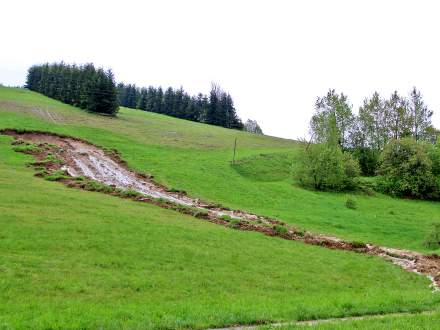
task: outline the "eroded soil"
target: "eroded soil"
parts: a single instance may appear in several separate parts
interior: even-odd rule
[[[57,180],[71,187],[97,191],[142,202],[146,202],[188,214],[222,225],[242,230],[257,231],[269,236],[276,236],[290,240],[302,241],[307,244],[316,245],[332,249],[346,250],[379,256],[401,267],[406,270],[427,276],[432,282],[432,290],[439,290],[440,284],[440,257],[436,255],[425,255],[417,252],[383,247],[367,244],[345,241],[338,238],[311,233],[285,224],[278,220],[253,214],[239,210],[233,210],[190,197],[185,192],[177,191],[172,191],[154,181],[151,176],[139,173],[129,169],[115,150],[105,150],[85,141],[70,137],[38,132],[19,132],[12,130],[3,130],[3,134],[13,136],[16,150],[34,155],[36,161],[33,165],[35,169],[39,171],[37,175]],[[101,183],[99,187],[95,186],[97,182]]]

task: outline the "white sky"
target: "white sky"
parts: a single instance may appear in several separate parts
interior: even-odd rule
[[[329,88],[345,92],[356,110],[364,98],[376,90],[387,97],[394,89],[406,95],[414,84],[420,89],[427,103],[435,113],[434,124],[440,127],[440,5],[433,1],[338,1],[225,0],[145,1],[108,1],[2,0],[0,7],[1,48],[0,53],[0,83],[11,85],[24,84],[27,67],[33,64],[63,60],[70,63],[93,62],[97,65],[113,69],[117,80],[142,86],[155,85],[182,87],[190,93],[208,92],[211,80],[217,82],[233,96],[240,117],[256,119],[266,134],[291,138],[306,136],[316,97],[324,95]]]

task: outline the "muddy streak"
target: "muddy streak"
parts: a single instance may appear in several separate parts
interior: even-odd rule
[[[301,231],[280,221],[238,210],[230,210],[192,198],[181,192],[173,192],[156,183],[146,175],[142,175],[128,168],[118,155],[113,152],[108,152],[90,143],[75,138],[37,132],[18,133],[12,130],[5,130],[1,133],[15,137],[16,141],[26,141],[46,145],[40,153],[33,154],[41,162],[48,153],[54,154],[60,162],[56,164],[44,163],[48,172],[63,169],[73,178],[83,176],[111,187],[138,192],[146,197],[135,200],[153,203],[160,206],[170,208],[170,204],[194,208],[207,213],[206,219],[212,222],[242,230],[257,231],[269,236],[276,236],[290,240],[302,241],[307,244],[316,245],[332,249],[346,250],[378,256],[395,264],[406,270],[427,276],[432,282],[433,291],[439,290],[440,280],[440,257],[435,255],[429,256],[417,252],[376,246],[368,244],[360,244],[344,241],[338,238]],[[225,214],[236,221],[236,223],[224,219]],[[65,183],[71,186],[76,186],[67,180]],[[169,204],[160,203],[157,199],[162,200]],[[56,148],[50,147],[55,144]],[[148,198],[154,198],[154,201]]]
[[[423,311],[425,312],[414,313],[406,312],[402,312],[382,314],[373,314],[361,316],[344,317],[338,318],[318,319],[303,321],[294,321],[270,323],[263,325],[249,325],[235,326],[219,328],[211,328],[207,330],[255,330],[263,328],[271,329],[282,328],[291,326],[302,327],[311,327],[327,323],[335,323],[335,327],[339,322],[354,321],[368,320],[383,319],[389,317],[403,317],[416,316],[418,315],[423,316],[427,316],[432,315],[436,312],[430,311]]]

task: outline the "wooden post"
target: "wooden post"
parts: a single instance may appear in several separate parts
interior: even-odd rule
[[[234,147],[233,156],[232,165],[235,165],[236,147],[237,143],[237,139],[236,137],[234,143]]]

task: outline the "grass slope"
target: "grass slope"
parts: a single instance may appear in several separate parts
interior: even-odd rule
[[[266,237],[257,233],[235,231],[153,206],[80,190],[70,189],[60,184],[34,177],[31,169],[24,166],[32,157],[12,152],[9,138],[2,136],[0,140],[0,293],[0,327],[9,328],[156,328],[203,327],[281,319],[287,320],[432,308],[439,302],[440,297],[429,292],[427,279],[415,274],[408,273],[378,258],[327,249]]]
[[[348,239],[422,251],[426,251],[422,243],[434,222],[440,222],[440,203],[424,201],[400,200],[381,195],[372,197],[356,195],[359,210],[350,210],[345,207],[347,195],[309,191],[293,185],[288,166],[295,156],[297,145],[294,141],[256,135],[190,122],[156,114],[122,108],[117,119],[94,115],[50,99],[35,93],[20,89],[0,88],[0,128],[10,127],[43,130],[74,135],[106,147],[118,149],[131,166],[141,171],[151,173],[161,182],[173,188],[185,190],[194,196],[221,203],[230,207],[243,209],[264,215],[275,217],[313,231],[335,235]],[[235,168],[230,165],[234,137],[238,138],[238,164]]]
[[[440,303],[440,297],[430,292],[427,278],[406,272],[378,258],[331,250],[263,236],[257,233],[235,231],[153,206],[95,193],[71,189],[55,182],[49,182],[33,176],[32,170],[25,166],[32,158],[12,151],[10,137],[0,136],[0,328],[155,328],[159,329],[185,327],[200,328],[263,321],[304,319],[432,309]],[[229,143],[237,134],[241,143],[240,158],[253,157],[262,153],[289,153],[296,144],[290,141],[251,135],[178,120],[158,115],[123,109],[119,119],[95,116],[23,90],[0,88],[0,126],[44,130],[75,135],[110,148],[118,148],[133,167],[156,175],[160,181],[215,201],[221,201],[230,206],[253,209],[268,214],[279,211],[266,196],[264,205],[248,205],[253,197],[258,201],[266,194],[284,200],[283,192],[290,191],[289,196],[308,194],[342,201],[344,197],[308,192],[292,187],[288,180],[271,182],[256,181],[239,173],[229,165],[230,153]],[[408,201],[397,201],[409,205],[432,205]],[[378,200],[396,202],[379,196]],[[185,141],[191,141],[190,148]],[[345,234],[355,235],[354,231]]]

